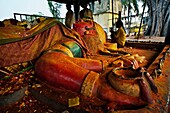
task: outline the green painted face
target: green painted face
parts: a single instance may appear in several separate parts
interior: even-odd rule
[[[62,45],[68,48],[68,50],[69,48],[72,53],[74,57],[82,57],[82,51],[78,44],[74,42],[65,42],[67,43],[63,43]]]

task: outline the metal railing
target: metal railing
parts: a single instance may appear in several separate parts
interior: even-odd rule
[[[32,21],[40,17],[43,17],[48,18],[50,16],[45,16],[37,15],[33,14],[33,15],[28,14],[14,13],[14,19],[21,21],[25,20],[30,21]],[[17,18],[18,17],[20,18]]]
[[[48,18],[51,16],[45,16],[33,14],[32,15],[30,14],[24,14],[18,13],[14,13],[14,19],[17,20],[22,21],[26,20],[30,22],[36,19],[41,17]],[[57,20],[63,23],[65,22],[65,18],[56,18]]]

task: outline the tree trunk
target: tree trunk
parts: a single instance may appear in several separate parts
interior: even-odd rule
[[[128,2],[128,35],[130,35],[130,11],[131,9],[130,4],[130,0]]]
[[[170,21],[169,19],[168,25],[167,32],[165,40],[165,44],[166,44],[170,45]]]
[[[144,0],[144,3],[142,15],[140,23],[140,25],[138,33],[138,37],[139,39],[141,27],[143,18],[144,13],[146,5],[146,0]]]
[[[168,26],[169,24],[170,26],[170,24],[167,23],[170,21],[170,0],[168,4],[167,2],[163,4],[167,4],[165,5],[167,6],[163,5],[164,9],[163,7],[163,16],[164,14],[163,23],[163,29],[161,31],[162,36],[166,36],[168,31],[167,32]]]
[[[170,20],[170,1],[168,0],[148,0],[147,2],[149,10],[149,18],[150,20],[148,21],[152,23],[148,23],[148,28],[145,33],[145,35],[156,36],[166,36],[167,32],[167,30],[166,30],[168,27],[168,20]]]

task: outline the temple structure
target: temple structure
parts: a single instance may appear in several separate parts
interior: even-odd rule
[[[100,24],[108,35],[108,39],[110,35],[110,34],[109,30],[110,32],[110,29],[114,26],[115,28],[115,24],[114,24],[118,18],[118,12],[121,11],[122,11],[122,7],[121,0],[101,0],[101,3],[100,3],[96,1],[94,3],[94,8],[91,8],[93,11],[94,20],[98,23],[100,23]],[[113,5],[112,3],[113,1]]]

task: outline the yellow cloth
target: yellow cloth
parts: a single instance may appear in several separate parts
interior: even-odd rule
[[[114,36],[116,39],[118,44],[124,46],[126,41],[126,34],[123,28],[124,27],[120,27],[116,32]]]
[[[77,42],[78,46],[79,44],[82,49],[83,55],[85,58],[88,51],[86,44],[82,38],[78,35],[78,33],[73,30],[69,29],[55,19],[53,18],[47,18],[47,19],[41,22],[40,23],[29,30],[22,32],[22,34],[17,33],[19,32],[14,33],[18,35],[13,35],[13,31],[12,33],[9,29],[8,32],[1,32],[0,30],[0,34],[8,34],[8,37],[7,35],[3,35],[2,39],[0,36],[0,67],[10,66],[11,65],[22,62],[30,61],[34,59],[39,57],[39,56],[42,52],[47,50],[55,45],[65,43],[63,42],[73,41]]]
[[[106,43],[107,34],[106,33],[102,27],[102,26],[95,22],[94,21],[95,28],[97,32],[101,42],[102,42],[102,44]]]

